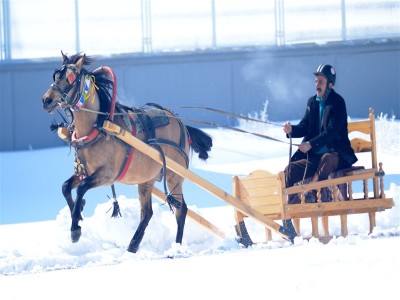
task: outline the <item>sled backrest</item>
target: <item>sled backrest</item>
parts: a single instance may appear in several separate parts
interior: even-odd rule
[[[350,139],[351,145],[355,153],[360,153],[371,152],[371,165],[367,166],[363,166],[367,169],[370,168],[378,171],[377,153],[376,144],[375,121],[375,117],[373,108],[370,108],[369,113],[369,118],[364,120],[352,121],[348,123],[348,131]],[[374,196],[377,198],[379,194],[378,187],[378,179],[374,177],[373,182]],[[361,137],[359,133],[362,133],[365,138]],[[352,138],[351,136],[356,136]]]
[[[281,219],[283,216],[282,189],[281,182],[279,175],[270,173],[264,170],[257,170],[244,177],[233,176],[233,193],[236,198],[255,209],[273,219]]]
[[[353,133],[358,132],[362,133],[366,135],[368,139],[358,137],[350,138],[352,148],[356,153],[371,152],[371,166],[364,166],[367,167],[378,168],[377,159],[376,145],[375,124],[375,119],[374,112],[373,108],[370,108],[369,118],[364,120],[354,121],[348,122],[348,132],[350,137]]]

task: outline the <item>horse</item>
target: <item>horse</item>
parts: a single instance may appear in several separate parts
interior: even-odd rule
[[[110,185],[114,188],[114,182],[137,186],[140,205],[140,222],[127,248],[129,252],[136,253],[153,213],[151,194],[155,182],[163,179],[168,204],[174,212],[177,224],[177,230],[175,242],[181,245],[187,212],[187,207],[182,192],[183,178],[148,156],[105,131],[102,127],[104,121],[112,118],[112,122],[131,132],[138,138],[159,150],[163,158],[168,157],[186,168],[189,168],[189,156],[194,150],[201,160],[207,160],[212,146],[212,138],[200,129],[186,125],[169,109],[153,104],[146,108],[126,107],[114,99],[116,94],[115,77],[108,67],[100,67],[91,72],[85,66],[92,65],[93,58],[81,53],[68,56],[61,51],[63,65],[53,73],[53,82],[42,98],[42,108],[51,114],[61,109],[72,120],[55,126],[67,129],[66,141],[75,149],[75,170],[72,176],[63,183],[62,191],[71,213],[71,240],[74,244],[79,241],[82,231],[79,221],[83,220],[81,213],[85,204],[84,195],[89,189]],[[76,189],[76,200],[73,200],[72,189]]]

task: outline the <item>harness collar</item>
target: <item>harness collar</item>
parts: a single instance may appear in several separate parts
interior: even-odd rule
[[[94,127],[90,131],[87,135],[80,138],[76,138],[76,131],[72,132],[70,145],[78,149],[89,147],[95,143],[101,137],[100,133],[101,133],[98,129]]]

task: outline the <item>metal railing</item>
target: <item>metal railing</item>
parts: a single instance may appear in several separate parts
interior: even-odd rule
[[[321,43],[362,39],[375,39],[400,38],[400,0],[329,0],[323,1],[269,0],[119,0],[107,1],[85,0],[65,0],[61,2],[52,0],[0,0],[1,49],[0,54],[1,60],[49,57],[58,56],[61,49],[68,53],[84,51],[91,54],[106,55],[120,53],[144,53],[190,51],[237,47],[282,46],[303,43]]]

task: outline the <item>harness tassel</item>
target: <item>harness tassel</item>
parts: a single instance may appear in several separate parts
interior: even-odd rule
[[[119,204],[117,200],[116,195],[114,184],[111,185],[111,186],[113,197],[113,210],[111,216],[113,218],[123,217],[122,216],[120,209]],[[111,209],[111,208],[106,212],[107,214]],[[110,200],[110,197],[109,198]]]
[[[173,207],[177,208],[178,210],[181,206],[183,204],[172,195],[173,194],[168,194],[166,200],[171,210],[172,211],[173,211]]]
[[[113,211],[111,217],[114,218],[122,217],[119,205],[117,200],[115,199],[113,202]]]

